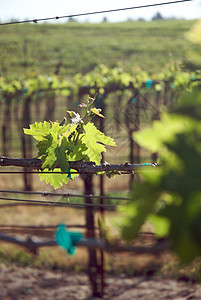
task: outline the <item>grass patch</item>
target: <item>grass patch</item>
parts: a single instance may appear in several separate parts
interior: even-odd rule
[[[55,71],[58,64],[60,64],[60,74],[65,75],[73,75],[78,72],[86,73],[101,63],[111,67],[116,66],[118,62],[128,66],[138,66],[152,73],[159,71],[168,63],[184,59],[190,46],[184,35],[196,21],[178,20],[164,21],[140,22],[106,23],[94,24],[84,23],[48,24],[28,24],[8,26],[0,28],[0,59],[1,75],[9,77],[21,77],[34,72],[47,74]]]

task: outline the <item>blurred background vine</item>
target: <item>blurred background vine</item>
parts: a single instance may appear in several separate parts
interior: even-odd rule
[[[134,185],[132,193],[132,200],[130,204],[122,209],[124,216],[121,222],[121,228],[122,234],[126,240],[131,240],[136,237],[142,225],[148,220],[151,222],[158,237],[165,238],[169,238],[171,247],[179,257],[182,263],[188,263],[192,261],[197,257],[201,256],[201,86],[199,81],[193,83],[192,87],[182,95],[178,101],[176,106],[170,111],[163,113],[160,120],[155,121],[151,127],[133,135],[135,140],[142,146],[154,153],[158,153],[158,159],[159,167],[153,172],[145,173],[141,182]],[[189,61],[194,64],[196,71],[199,72],[201,65],[201,20],[188,32],[187,37],[192,43],[192,47],[189,53]]]

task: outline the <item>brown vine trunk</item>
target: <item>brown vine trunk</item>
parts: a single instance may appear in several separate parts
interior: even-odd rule
[[[136,95],[130,99],[127,105],[125,112],[125,124],[127,128],[129,142],[130,146],[129,159],[129,163],[133,164],[134,162],[136,163],[140,163],[140,148],[139,144],[135,141],[133,137],[133,133],[139,131],[140,129],[140,99],[138,93]],[[130,176],[129,186],[132,187],[134,180],[139,175],[135,175],[134,176],[133,171]],[[135,99],[135,102],[132,102],[133,98]]]
[[[46,98],[46,111],[44,120],[49,121],[49,120],[53,121],[54,120],[55,108],[56,105],[55,96],[53,95]]]
[[[135,131],[139,131],[140,129],[140,105],[139,101],[140,103],[140,98],[138,98],[138,102],[136,108],[136,120]],[[136,163],[138,163],[139,165],[140,161],[140,145],[137,143],[135,143],[136,149]]]
[[[165,83],[164,94],[163,99],[163,103],[167,108],[168,104],[168,99],[169,85],[168,83]]]
[[[72,92],[67,98],[67,104],[66,102],[67,106],[67,109],[70,110],[74,110],[74,104],[73,106],[74,96]]]
[[[101,288],[98,279],[99,268],[97,260],[97,251],[94,249],[88,249],[89,260],[88,263],[88,271],[89,279],[92,289],[92,293],[93,297],[101,297]],[[95,238],[95,224],[94,217],[93,206],[87,206],[86,209],[86,225],[87,229],[86,236],[89,238]],[[93,176],[88,174],[83,176],[82,177],[84,181],[85,193],[86,197],[85,198],[85,203],[90,204],[92,204],[92,199],[91,197],[87,197],[87,195],[92,195],[93,193],[93,187],[92,178]]]
[[[22,112],[22,116],[21,125],[22,125],[21,130],[21,136],[22,152],[22,156],[25,158],[32,158],[32,137],[24,134],[23,129],[24,128],[29,128],[29,126],[31,122],[31,111],[30,107],[31,103],[31,99],[32,98],[28,97],[24,99],[24,100]],[[33,187],[33,178],[32,174],[29,174],[25,173],[31,171],[31,169],[29,168],[24,168],[24,175],[23,173],[24,179],[24,189],[27,191],[32,191]]]
[[[4,105],[4,112],[2,128],[2,148],[3,155],[8,156],[11,150],[12,128],[11,130],[11,126],[12,122],[11,115],[11,108],[12,98],[7,98]]]
[[[13,106],[13,113],[14,121],[18,127],[17,123],[18,125],[19,122],[19,103],[17,99],[16,100]]]
[[[116,131],[119,131],[120,129],[121,120],[120,119],[120,109],[122,104],[122,100],[123,100],[122,94],[120,95],[118,95],[117,100],[117,105],[114,106],[114,111],[115,115],[114,116]]]
[[[129,163],[131,163],[131,165],[134,161],[134,141],[132,136],[133,134],[133,130],[129,130],[128,132],[129,138],[130,149],[129,158]],[[131,189],[133,181],[134,181],[134,175],[133,172],[130,176],[130,180],[129,184],[130,188]]]
[[[41,114],[41,105],[40,105],[42,101],[43,103],[43,98],[39,96],[35,99],[34,103],[35,105],[35,110],[36,118],[34,119],[39,120],[40,120]]]
[[[160,120],[160,92],[158,92],[160,91],[156,92],[155,105],[155,106],[157,110],[157,111],[153,113],[152,120],[152,122],[156,120]],[[152,153],[151,156],[152,161],[155,162],[156,162],[158,157],[158,153]]]
[[[100,195],[103,196],[104,196],[104,175],[100,175]],[[98,106],[102,109],[101,113],[105,116],[106,109],[105,104],[105,96],[101,97],[101,104]],[[103,118],[99,118],[100,120],[99,127],[100,131],[104,133],[105,129],[104,127],[105,125],[105,119]],[[104,155],[102,152],[102,156],[101,163],[104,163]],[[103,215],[103,209],[101,206],[100,210]],[[103,198],[101,198],[101,201],[103,201]],[[103,204],[102,202],[101,204]]]
[[[100,265],[99,270],[100,274],[101,286],[101,294],[103,294],[104,290],[104,251],[102,250],[100,250]],[[100,200],[100,204],[103,205],[104,203],[103,199],[104,193],[104,179],[105,179],[104,175],[100,175],[100,196],[101,196]],[[105,117],[106,110],[105,99],[103,96],[102,101],[102,106],[101,104],[102,112],[102,113]],[[100,118],[100,131],[104,133],[105,120],[104,118]],[[104,208],[102,207],[100,207],[100,213],[102,218],[104,218]],[[104,164],[104,153],[102,153],[101,165],[103,162]],[[101,238],[103,237],[101,236],[100,236]]]

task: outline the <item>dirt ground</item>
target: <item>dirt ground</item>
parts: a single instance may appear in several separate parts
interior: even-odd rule
[[[71,272],[67,273],[62,272],[41,270],[28,267],[22,268],[12,265],[0,264],[0,300],[19,300],[30,299],[34,300],[38,299],[43,300],[67,300],[78,300],[94,299],[90,297],[91,293],[90,287],[88,281],[87,275],[79,273],[75,273]],[[183,281],[176,281],[168,279],[162,279],[151,277],[138,277],[130,278],[120,275],[119,277],[115,276],[106,276],[106,285],[104,299],[113,300],[137,299],[144,300],[152,299],[157,300],[163,299],[180,300],[201,299],[201,285],[188,283]]]

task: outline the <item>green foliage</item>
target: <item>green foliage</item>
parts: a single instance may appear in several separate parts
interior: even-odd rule
[[[93,123],[89,122],[94,115],[99,115],[103,117],[98,109],[90,108],[95,100],[92,98],[88,98],[87,105],[83,104],[81,105],[86,111],[84,116],[82,118],[78,113],[71,111],[67,111],[71,118],[71,123],[67,125],[65,117],[60,123],[56,122],[46,122],[31,124],[29,129],[24,129],[24,133],[32,136],[37,140],[38,156],[42,161],[42,171],[40,175],[41,180],[46,179],[46,183],[49,183],[56,189],[62,186],[62,184],[68,182],[68,177],[72,179],[79,174],[70,174],[70,172],[76,171],[71,169],[71,161],[77,161],[81,160],[86,161],[92,161],[99,165],[101,158],[101,153],[106,151],[105,145],[116,146],[116,145],[112,138],[108,137],[98,130]],[[64,173],[62,174],[52,173],[52,171]],[[50,172],[50,175],[45,173]]]
[[[46,183],[49,184],[55,188],[53,189],[57,189],[60,188],[63,184],[67,184],[68,182],[68,178],[66,174],[55,174],[51,172],[52,173],[48,174],[46,173],[49,171],[48,167],[47,169],[43,169],[43,171],[39,176],[41,181],[46,180]],[[52,171],[55,172],[61,172],[61,170],[60,168],[56,168]],[[77,174],[70,174],[75,176]]]
[[[126,207],[123,207],[119,209],[124,213],[125,213],[125,217],[123,219],[121,224],[122,228],[121,228],[123,236],[126,240],[131,240],[131,239],[136,237],[147,216],[152,213],[153,213],[154,209],[154,204],[156,203],[158,196],[158,191],[155,191],[155,190],[150,183],[146,184],[138,185],[131,195],[132,199],[136,199],[127,204]],[[148,201],[146,200],[149,199]]]
[[[123,209],[126,215],[123,221],[122,232],[126,239],[131,239],[135,237],[145,221],[149,219],[156,228],[156,232],[160,237],[169,236],[172,243],[172,247],[184,262],[189,262],[197,256],[201,254],[201,245],[200,241],[201,231],[201,187],[200,183],[201,173],[201,125],[200,121],[201,101],[201,88],[193,89],[193,92],[181,98],[177,106],[173,112],[169,114],[164,114],[161,121],[156,121],[151,128],[145,130],[140,133],[135,134],[135,138],[138,143],[154,152],[159,152],[160,160],[160,167],[153,173],[145,173],[143,182],[138,184],[134,190],[132,196],[132,201],[127,207]]]
[[[189,43],[183,36],[186,31],[190,28],[195,21],[180,20],[160,21],[160,28],[157,22],[130,22],[93,24],[87,23],[43,24],[22,24],[19,26],[1,26],[0,31],[0,63],[1,75],[10,77],[18,78],[24,74],[28,77],[33,73],[42,74],[52,74],[60,63],[59,73],[63,76],[73,75],[79,72],[84,74],[93,69],[101,63],[111,67],[115,65],[119,62],[124,65],[129,66],[135,65],[150,72],[157,72],[164,68],[167,62],[173,62],[184,58],[189,47]]]
[[[88,156],[90,161],[94,161],[97,164],[99,164],[101,160],[101,153],[106,151],[105,146],[105,145],[114,146],[116,145],[112,138],[106,136],[95,127],[94,124],[90,123],[88,123],[84,128],[85,132],[86,132],[83,136],[82,141],[86,146],[87,144],[87,148],[84,152],[84,154]]]
[[[151,151],[159,153],[160,161],[160,167],[153,173],[144,173],[144,180],[136,186],[132,194],[132,200],[128,207],[124,208],[125,217],[122,222],[122,233],[127,240],[134,238],[146,220],[148,220],[155,226],[156,232],[159,237],[170,237],[172,248],[179,256],[182,262],[190,262],[196,257],[201,255],[201,187],[200,183],[201,175],[201,88],[198,83],[191,85],[188,83],[194,79],[192,75],[182,73],[175,68],[164,73],[163,78],[172,81],[172,88],[182,89],[183,86],[188,86],[190,93],[184,95],[179,100],[174,110],[170,113],[163,114],[160,121],[155,121],[152,127],[134,135],[135,140],[141,145]],[[200,47],[200,23],[198,23],[189,34],[189,38]],[[199,57],[201,57],[201,52],[199,48]],[[200,70],[197,70],[197,74],[200,74]],[[193,87],[197,84],[197,88]]]
[[[30,129],[24,129],[24,133],[30,135],[32,135],[36,140],[41,141],[43,140],[44,135],[53,134],[61,134],[68,130],[70,126],[66,127],[64,127],[57,122],[53,123],[44,121],[43,123],[41,122],[35,122],[34,124],[30,125]]]
[[[198,65],[201,66],[201,37],[200,39],[201,33],[201,21],[198,21],[191,30],[192,31],[188,32],[187,37],[194,45],[193,51],[190,52],[190,59],[194,64],[198,66]]]

